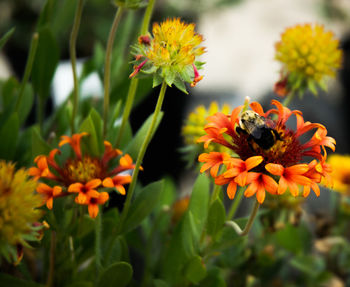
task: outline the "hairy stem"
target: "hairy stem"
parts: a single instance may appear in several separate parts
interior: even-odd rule
[[[130,82],[130,84],[123,113],[121,125],[118,134],[116,142],[116,146],[117,148],[120,144],[125,128],[126,124],[131,112],[134,100],[138,85],[139,80],[135,77],[133,77]],[[147,33],[150,21],[154,6],[155,2],[155,0],[149,0],[149,2],[144,15],[142,26],[140,31],[140,35],[143,35]]]
[[[243,230],[240,227],[236,222],[232,221],[226,221],[226,225],[231,227],[235,230],[238,235],[243,236],[247,235],[249,232],[251,228],[257,213],[260,205],[261,204],[257,201],[255,201],[255,204],[252,211],[250,215],[247,223]]]
[[[240,187],[238,191],[239,192],[237,192],[233,202],[231,205],[229,212],[227,216],[227,220],[232,220],[234,217],[241,201],[243,197],[244,192],[243,191]]]
[[[128,213],[130,207],[131,201],[136,185],[138,174],[146,151],[153,135],[158,116],[159,116],[164,98],[166,90],[167,84],[163,81],[156,106],[153,115],[152,120],[142,144],[136,161],[135,166],[133,173],[132,180],[129,186],[126,199],[121,216],[121,219],[119,227],[119,232],[123,227],[123,225]]]

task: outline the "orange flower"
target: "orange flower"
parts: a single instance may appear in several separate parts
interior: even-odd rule
[[[95,189],[101,185],[101,180],[99,179],[94,179],[92,180],[91,180],[85,184],[79,183],[81,182],[71,184],[68,188],[68,192],[77,193],[78,193],[78,195],[75,199],[76,203],[81,204],[85,204],[88,200],[89,197],[98,197],[99,192]]]
[[[31,175],[37,179],[44,178],[49,178],[53,181],[52,186],[57,186],[69,192],[60,194],[60,196],[72,195],[74,193],[78,193],[75,199],[76,204],[86,204],[95,201],[90,199],[95,197],[97,204],[101,204],[105,200],[106,196],[101,197],[98,189],[104,181],[108,183],[114,182],[113,186],[121,193],[125,193],[124,185],[129,183],[131,177],[122,175],[120,173],[133,169],[135,166],[131,157],[127,154],[122,156],[122,152],[118,149],[114,148],[108,141],[104,142],[105,149],[103,155],[99,156],[90,156],[87,150],[81,151],[81,138],[88,134],[84,132],[79,134],[73,134],[72,137],[62,136],[59,146],[69,143],[76,156],[60,159],[56,163],[55,156],[62,156],[60,149],[53,149],[48,156],[44,155],[39,156],[34,160],[37,166],[31,168]],[[42,185],[38,192],[44,192],[44,190],[50,195],[49,188],[54,189],[46,184],[46,190]],[[116,158],[120,156],[119,164],[111,165],[111,161]],[[55,196],[51,196],[47,201],[48,205],[52,207],[52,201]],[[97,214],[93,203],[92,203],[91,214]],[[51,171],[55,171],[54,175]]]
[[[88,205],[88,211],[91,218],[96,218],[99,212],[99,208],[98,205],[101,205],[105,203],[109,198],[109,194],[106,192],[101,192],[101,193],[94,194],[96,193],[90,194],[88,194],[88,198],[84,205]]]
[[[270,163],[265,166],[266,170],[272,174],[280,176],[277,194],[283,194],[289,186],[289,188],[293,196],[297,196],[299,193],[298,184],[305,186],[311,185],[311,180],[303,175],[309,170],[309,166],[306,164],[300,164],[284,168],[283,165]]]
[[[224,161],[229,159],[230,157],[228,154],[219,152],[210,152],[209,154],[205,153],[201,154],[199,157],[199,162],[205,162],[205,163],[201,168],[200,172],[203,172],[209,169],[210,169],[210,173],[214,178],[217,174],[220,166]]]
[[[318,197],[319,191],[318,185],[324,177],[330,184],[331,180],[330,176],[331,168],[325,161],[327,157],[326,146],[334,151],[336,142],[332,137],[327,136],[327,130],[322,124],[305,122],[301,112],[297,110],[291,110],[274,99],[272,103],[276,108],[265,112],[260,104],[256,102],[250,103],[252,114],[257,113],[256,118],[251,120],[254,126],[254,120],[259,120],[259,125],[256,125],[257,132],[253,133],[245,128],[240,119],[240,113],[242,113],[243,106],[236,107],[229,116],[219,113],[207,118],[208,124],[204,127],[206,134],[197,141],[204,142],[205,148],[212,142],[222,145],[231,149],[236,156],[232,157],[222,153],[204,153],[199,156],[199,161],[204,163],[201,169],[201,173],[211,168],[211,175],[215,180],[215,184],[220,185],[228,184],[227,191],[229,198],[234,198],[238,185],[248,187],[244,194],[248,197],[255,194],[259,203],[264,201],[266,191],[272,194],[282,194],[289,188],[293,196],[297,196],[299,192],[298,184],[304,187],[303,195],[307,197],[312,189]],[[296,130],[288,129],[286,124],[293,114],[296,118],[297,122]],[[305,142],[300,138],[302,134],[315,130],[311,138]],[[220,173],[221,165],[227,170]],[[310,157],[312,161],[308,162],[306,157]],[[265,145],[263,141],[269,141],[269,144]]]
[[[53,198],[58,196],[61,194],[62,190],[63,189],[59,186],[57,186],[51,187],[46,184],[42,183],[40,183],[37,188],[36,191],[44,196],[44,201],[43,205],[45,202],[48,209],[52,209],[53,205]]]
[[[265,190],[272,194],[276,194],[278,188],[278,184],[276,183],[274,179],[267,175],[262,173],[250,172],[248,176],[247,182],[250,183],[246,190],[245,190],[244,194],[246,197],[250,197],[256,194],[256,198],[261,205],[264,202],[266,194],[265,195]]]
[[[55,179],[55,175],[50,172],[47,161],[46,157],[40,155],[35,158],[34,161],[37,165],[37,167],[30,167],[28,171],[29,175],[33,176],[35,180],[37,180],[41,177],[53,179]]]
[[[117,175],[112,178],[108,177],[104,179],[102,184],[103,184],[104,187],[115,188],[119,191],[120,194],[125,195],[126,193],[124,186],[125,184],[129,184],[131,182],[132,178],[130,175]]]
[[[84,132],[77,134],[73,134],[72,137],[71,137],[64,135],[61,137],[61,141],[59,143],[59,147],[60,147],[68,143],[72,148],[76,154],[77,158],[80,159],[81,159],[82,156],[80,144],[81,138],[88,135],[88,133]]]
[[[230,199],[233,199],[236,193],[237,188],[237,184],[241,186],[245,186],[247,182],[248,176],[249,175],[248,171],[254,168],[260,164],[264,159],[260,156],[256,156],[249,158],[245,161],[235,158],[230,158],[223,163],[227,166],[227,171],[220,175],[216,177],[217,174],[211,176],[215,177],[215,183],[218,185],[223,185],[228,183],[227,192]],[[204,155],[206,154],[201,154]]]

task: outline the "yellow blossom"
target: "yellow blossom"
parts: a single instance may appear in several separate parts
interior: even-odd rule
[[[16,171],[14,164],[3,161],[0,161],[0,254],[4,256],[9,260],[17,260],[17,249],[21,246],[26,244],[26,239],[34,239],[38,235],[33,226],[38,222],[42,215],[42,211],[35,208],[42,205],[43,199],[40,195],[35,193],[35,191],[37,184],[36,180],[30,179],[27,170],[23,169]]]
[[[143,35],[139,37],[139,43],[134,46],[135,62],[138,64],[134,66],[134,70],[130,77],[137,75],[140,71],[146,74],[153,74],[154,78],[153,85],[156,86],[164,80],[170,87],[173,84],[181,90],[187,93],[184,82],[191,83],[191,86],[194,86],[204,77],[199,74],[198,70],[203,63],[196,62],[196,58],[205,52],[205,47],[199,47],[204,38],[199,34],[195,32],[195,23],[187,24],[183,22],[178,18],[173,19],[168,19],[161,23],[154,23],[152,31],[153,37],[149,35]]]
[[[336,191],[350,195],[350,155],[343,155],[336,154],[329,156],[328,161],[328,162],[332,167],[332,171],[331,175],[333,180],[333,189]]]
[[[315,94],[317,94],[317,86],[326,89],[326,85],[324,81],[325,77],[335,77],[336,71],[341,66],[342,56],[342,52],[339,48],[339,40],[335,38],[334,34],[330,31],[326,31],[322,25],[316,24],[306,24],[302,25],[297,25],[286,29],[281,36],[281,40],[276,45],[276,51],[275,58],[283,64],[280,82],[287,77],[289,90],[295,90],[303,92],[307,87]]]
[[[207,110],[203,104],[195,108],[195,110],[189,114],[188,118],[186,119],[185,124],[182,129],[182,134],[184,138],[186,144],[197,144],[197,141],[200,137],[205,135],[204,126],[208,123],[206,119],[209,116],[211,116],[218,112],[221,112],[228,115],[230,111],[230,106],[226,104],[223,105],[221,109],[219,109],[218,103],[214,101],[210,105]]]

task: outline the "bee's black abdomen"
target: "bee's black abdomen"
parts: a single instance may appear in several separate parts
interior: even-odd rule
[[[261,133],[261,134],[260,138],[253,137],[255,142],[263,149],[268,149],[272,147],[276,141],[276,137],[273,129],[264,127],[260,129]]]

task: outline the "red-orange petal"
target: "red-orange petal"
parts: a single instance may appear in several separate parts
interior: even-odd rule
[[[271,177],[267,175],[263,174],[262,175],[262,180],[265,187],[268,192],[272,194],[277,194],[278,185],[275,180]]]
[[[78,182],[76,183],[72,183],[74,184],[69,185],[68,190],[68,192],[72,192],[77,193],[81,192],[82,189],[84,185],[82,183]]]
[[[99,212],[99,208],[97,204],[89,204],[88,207],[88,211],[91,218],[96,218]]]
[[[256,195],[257,201],[261,204],[263,203],[266,195],[264,187],[260,184],[259,183],[258,188]]]
[[[85,187],[88,189],[93,189],[101,185],[101,183],[102,183],[100,179],[95,179],[91,180],[85,184]]]
[[[118,185],[115,186],[115,187],[117,190],[121,195],[125,195],[126,193],[126,191],[123,185],[118,184]]]
[[[103,186],[105,187],[112,188],[114,187],[114,183],[112,179],[109,177],[108,177],[104,179],[102,183]]]
[[[284,167],[282,165],[278,164],[269,163],[265,165],[265,169],[269,172],[274,175],[278,175],[281,176],[284,172]]]
[[[281,195],[282,194],[285,192],[288,186],[286,179],[282,176],[281,176],[279,180],[278,185],[277,194]]]
[[[108,202],[109,196],[110,195],[106,192],[101,192],[98,198],[97,199],[97,203],[100,204],[104,204],[107,200]]]
[[[237,188],[237,184],[233,181],[231,181],[228,185],[227,189],[227,193],[228,197],[232,200],[235,196]]]
[[[246,169],[249,170],[257,166],[263,161],[263,157],[261,156],[254,156],[249,158],[245,161],[246,167]]]

